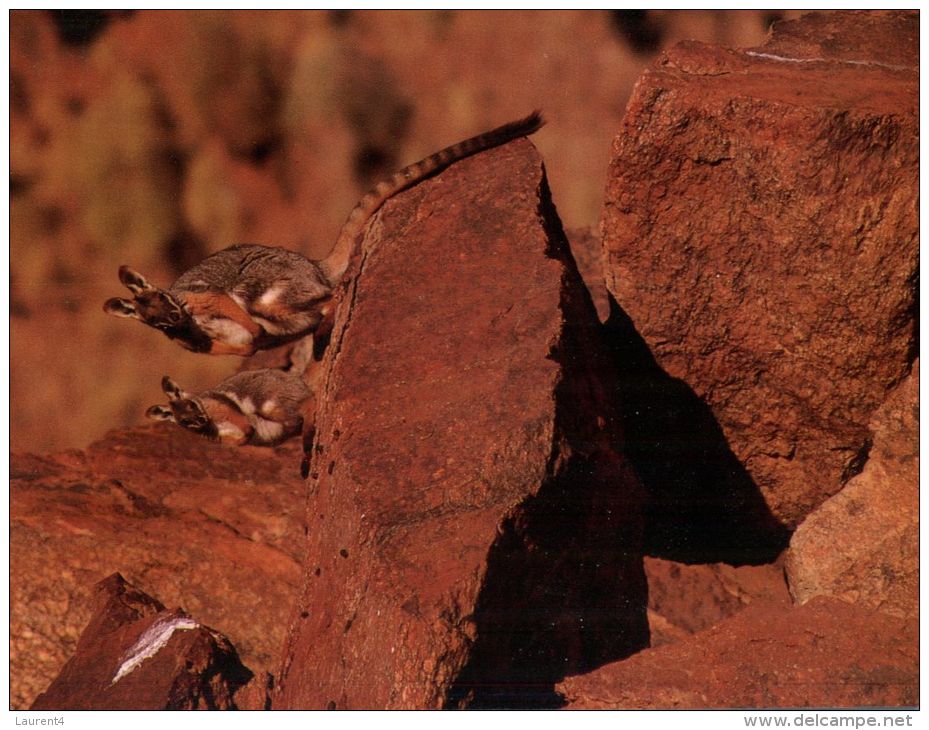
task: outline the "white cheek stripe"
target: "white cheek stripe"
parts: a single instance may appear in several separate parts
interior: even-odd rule
[[[158,620],[150,626],[127,652],[124,660],[118,669],[111,682],[111,686],[140,666],[145,660],[154,656],[165,646],[175,631],[196,629],[201,625],[187,617],[175,617],[170,619],[164,618]]]

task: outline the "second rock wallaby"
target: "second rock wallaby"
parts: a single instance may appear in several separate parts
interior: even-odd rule
[[[273,446],[301,432],[304,422],[312,419],[312,394],[301,378],[294,373],[272,369],[239,372],[212,388],[199,394],[186,393],[168,375],[163,378],[162,387],[169,400],[168,405],[156,405],[149,408],[145,415],[154,420],[171,421],[188,430],[213,440],[232,445],[250,445]]]

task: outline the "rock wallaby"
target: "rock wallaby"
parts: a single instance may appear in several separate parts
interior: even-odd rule
[[[232,445],[250,445],[273,446],[301,432],[305,418],[312,419],[313,396],[310,390],[297,374],[274,368],[241,372],[228,378],[209,390],[198,394],[185,393],[168,375],[163,378],[162,387],[169,400],[168,405],[154,405],[147,410],[146,415],[153,420],[171,421],[188,430],[213,440]]]
[[[137,319],[158,330],[193,352],[247,356],[309,335],[325,338],[332,323],[334,290],[342,280],[365,225],[388,198],[464,158],[536,131],[545,123],[537,110],[531,115],[450,146],[398,172],[379,183],[360,200],[347,219],[329,256],[317,262],[289,250],[250,244],[235,245],[215,253],[179,277],[168,289],[157,288],[128,266],[119,268],[119,278],[134,298],[112,298],[105,303],[104,310],[112,315]]]

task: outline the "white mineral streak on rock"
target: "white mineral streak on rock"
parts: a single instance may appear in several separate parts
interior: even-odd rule
[[[158,620],[149,627],[129,650],[111,682],[111,686],[133,671],[147,659],[156,655],[167,643],[175,631],[196,629],[200,626],[196,621],[184,616],[176,616],[172,618],[163,618]]]
[[[893,70],[914,70],[913,67],[884,63],[876,61],[845,59],[829,59],[821,57],[799,58],[782,56],[774,54],[754,51],[744,51],[745,55],[783,63],[832,63],[853,65],[872,66],[887,68]]]

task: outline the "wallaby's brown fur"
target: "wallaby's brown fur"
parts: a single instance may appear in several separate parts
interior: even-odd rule
[[[154,405],[145,413],[150,419],[171,421],[194,433],[228,444],[273,446],[301,432],[306,418],[312,418],[313,396],[300,376],[294,373],[275,369],[263,369],[238,373],[213,388],[195,395],[184,391],[168,376],[163,377],[162,387],[169,400],[168,405]]]
[[[143,276],[126,266],[119,268],[119,280],[130,290],[134,299],[112,298],[105,303],[104,310],[116,316],[134,318],[161,331],[193,352],[248,356],[258,350],[271,348],[314,333],[322,337],[332,324],[333,292],[344,276],[365,225],[387,199],[461,159],[534,132],[545,123],[537,111],[527,117],[450,146],[398,172],[378,184],[361,199],[342,228],[332,252],[322,261],[313,261],[289,250],[250,244],[236,245],[213,254],[178,278],[166,291],[151,285]]]
[[[117,316],[135,318],[161,331],[191,351],[215,354],[251,355],[257,350],[275,347],[313,332],[327,314],[332,291],[317,263],[289,250],[241,243],[214,254],[186,272],[166,291],[153,286],[141,275],[124,265],[119,271],[120,279],[134,295],[134,300],[116,298],[106,301],[104,310]]]

